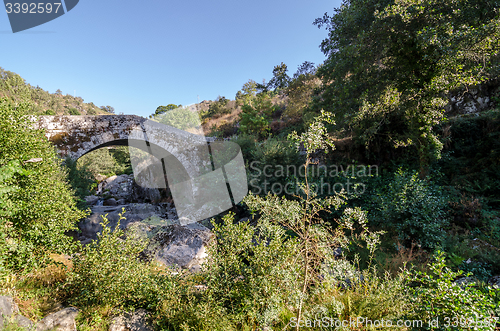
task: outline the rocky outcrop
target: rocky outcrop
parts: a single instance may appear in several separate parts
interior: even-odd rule
[[[51,330],[64,331],[76,331],[76,326],[75,319],[78,314],[79,310],[73,307],[68,307],[57,312],[49,315],[41,320],[36,324],[35,331],[47,331]]]
[[[172,211],[170,204],[161,204],[157,205],[142,203],[130,203],[130,204],[114,206],[93,206],[91,215],[79,223],[78,226],[81,232],[79,240],[84,240],[88,238],[97,239],[97,233],[102,232],[102,227],[100,223],[102,222],[102,216],[107,215],[109,222],[108,226],[114,229],[118,223],[119,215],[125,210],[123,216],[126,218],[120,222],[120,228],[125,229],[132,224],[154,217],[161,219],[165,219],[165,223],[163,225],[173,224],[175,221],[175,216]],[[170,222],[166,221],[169,217],[173,218]]]
[[[109,331],[153,331],[154,329],[149,325],[147,320],[149,312],[143,309],[139,309],[131,313],[125,313],[122,315],[115,317],[112,321],[110,326]]]
[[[110,177],[99,183],[96,194],[105,197],[113,198],[116,200],[124,199],[128,201],[132,191],[133,176],[124,174],[123,175]]]
[[[162,265],[178,267],[192,271],[199,271],[207,256],[206,249],[212,242],[214,238],[214,234],[209,229],[198,223],[192,223],[184,226],[177,224],[155,228],[149,233],[153,234],[146,249],[144,250],[143,255],[147,260],[155,260]]]
[[[449,98],[449,103],[445,108],[446,112],[451,115],[456,115],[475,114],[485,110],[490,109],[499,105],[497,100],[500,96],[500,83],[493,80],[481,85],[469,87],[465,90],[455,91]]]
[[[33,322],[27,318],[19,314],[19,309],[12,297],[4,296],[0,296],[0,330],[4,328],[6,322],[14,323],[18,326],[27,330],[44,331],[52,330],[63,331],[76,331],[76,326],[75,319],[78,313],[78,309],[71,307],[65,308],[47,316],[33,326]]]

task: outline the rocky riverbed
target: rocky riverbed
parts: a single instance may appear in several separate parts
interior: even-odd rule
[[[114,229],[119,224],[119,228],[124,230],[127,236],[131,236],[139,240],[147,240],[148,244],[143,253],[143,257],[149,260],[155,260],[160,264],[188,269],[194,271],[199,270],[206,256],[206,248],[212,242],[214,234],[204,225],[208,225],[208,220],[200,223],[191,223],[187,220],[179,220],[173,202],[164,202],[169,198],[163,199],[158,189],[144,188],[135,182],[133,175],[121,175],[107,178],[100,183],[95,195],[85,197],[92,213],[78,224],[80,231],[76,237],[85,245],[97,239],[97,234],[102,231],[102,222],[105,215],[109,222],[108,226]],[[120,213],[125,218],[120,221]]]

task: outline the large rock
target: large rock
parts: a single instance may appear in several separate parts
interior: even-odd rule
[[[35,327],[35,331],[47,331],[51,330],[64,331],[76,331],[76,326],[75,319],[78,314],[79,310],[73,307],[68,307],[57,312],[49,315],[44,318],[37,323]]]
[[[129,200],[132,190],[133,176],[124,174],[123,175],[110,177],[100,183],[97,190],[96,195],[100,195],[104,197],[109,196],[117,200],[122,199]]]
[[[1,329],[3,325],[6,320],[10,319],[12,315],[18,314],[19,312],[18,306],[14,302],[12,297],[4,296],[0,296],[0,327]]]
[[[19,314],[19,310],[17,305],[14,301],[12,297],[4,296],[0,296],[0,329],[4,328],[4,323],[8,321],[15,322],[17,325],[26,329],[30,329],[33,324],[29,319]]]
[[[199,271],[203,262],[207,256],[206,250],[214,238],[214,234],[209,229],[198,223],[192,223],[184,226],[177,224],[159,227],[152,230],[155,232],[143,254],[146,259],[150,260],[154,259],[161,264],[168,266],[175,266],[194,271]]]
[[[148,312],[143,309],[139,309],[131,313],[126,313],[117,317],[113,318],[112,322],[110,326],[109,331],[153,331],[153,329],[147,322]]]
[[[102,227],[100,224],[102,221],[102,216],[107,214],[108,224],[113,230],[116,226],[119,219],[119,214],[122,213],[122,208],[124,208],[126,212],[122,215],[126,218],[120,222],[120,229],[126,229],[131,223],[139,222],[152,216],[162,217],[167,213],[164,207],[156,205],[141,203],[128,204],[123,206],[92,206],[92,214],[78,224],[82,236],[88,238],[97,239],[97,233],[102,232]]]
[[[94,205],[98,203],[99,199],[100,198],[94,195],[90,195],[85,197],[85,202],[86,200],[87,205]]]

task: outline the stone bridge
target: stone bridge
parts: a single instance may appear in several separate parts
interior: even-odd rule
[[[248,191],[245,167],[239,146],[230,142],[207,142],[205,136],[188,132],[134,115],[98,115],[96,116],[39,116],[34,123],[34,128],[45,129],[45,135],[56,147],[62,157],[70,157],[75,160],[89,152],[104,147],[115,145],[134,147],[147,153],[133,153],[134,148],[130,149],[132,166],[136,180],[141,173],[148,172],[146,187],[157,188],[170,187],[179,216],[191,220],[199,220],[216,215],[242,200]]]
[[[134,115],[97,115],[95,116],[39,116],[38,120],[35,125],[36,128],[45,129],[45,135],[55,146],[62,157],[69,157],[75,160],[88,153],[97,149],[113,145],[132,146],[154,155],[170,155],[174,157],[169,159],[174,162],[178,161],[191,177],[198,174],[200,166],[205,166],[196,159],[200,152],[209,150],[198,151],[197,149],[206,149],[206,137],[187,132]]]

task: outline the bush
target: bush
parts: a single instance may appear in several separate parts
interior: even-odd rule
[[[76,305],[81,305],[89,307],[96,306],[106,306],[123,308],[128,307],[147,307],[152,303],[156,303],[159,296],[158,292],[161,287],[168,287],[166,276],[159,276],[150,264],[144,263],[139,260],[139,253],[145,248],[145,243],[132,238],[120,239],[125,234],[119,228],[119,222],[125,218],[120,213],[120,219],[114,231],[109,227],[107,218],[103,216],[102,226],[103,230],[98,235],[98,239],[85,246],[81,254],[73,258],[73,268],[68,274],[66,286],[71,297],[71,302]]]
[[[207,115],[206,116],[214,118],[217,118],[225,114],[227,114],[231,113],[231,108],[228,107],[229,100],[227,99],[223,96],[219,96],[214,102],[210,103]]]
[[[484,330],[495,330],[495,322],[490,318],[494,312],[495,304],[492,299],[493,293],[483,293],[479,290],[468,285],[461,288],[454,280],[463,274],[460,272],[453,272],[445,266],[444,252],[437,252],[436,261],[428,266],[433,274],[418,272],[407,272],[408,281],[415,285],[409,289],[412,311],[406,316],[410,319],[418,319],[423,321],[423,325],[415,330],[461,330],[465,329]],[[440,324],[433,326],[432,322],[437,320]]]
[[[292,304],[296,301],[299,288],[298,278],[300,266],[294,262],[297,254],[297,244],[295,240],[288,239],[284,229],[266,222],[261,223],[255,228],[244,222],[233,224],[233,214],[228,214],[223,219],[223,223],[219,225],[215,224],[213,230],[217,237],[217,244],[210,247],[206,281],[207,287],[206,297],[220,307],[230,319],[239,325],[246,323],[250,325],[269,326],[274,322],[278,321],[280,315],[286,308],[288,304]]]
[[[240,126],[239,131],[244,134],[254,134],[263,137],[269,132],[270,128],[269,126],[272,114],[275,112],[276,108],[272,103],[269,94],[262,94],[253,99],[253,102],[242,105],[242,111],[240,114]]]
[[[67,179],[69,183],[74,191],[78,201],[77,205],[79,209],[85,209],[86,207],[85,197],[91,194],[91,191],[94,187],[95,182],[92,173],[84,166],[78,167],[77,162],[69,157],[67,157],[64,164],[66,168],[67,175]]]
[[[81,115],[81,113],[75,108],[69,108],[69,115]]]
[[[388,183],[387,187],[379,189],[374,200],[376,207],[376,214],[374,218],[378,224],[390,230],[395,231],[399,239],[408,247],[413,240],[423,247],[432,249],[442,244],[445,237],[445,233],[444,228],[448,225],[447,202],[443,193],[440,187],[419,178],[417,173],[412,173],[406,172],[400,169],[395,174],[393,179]]]
[[[280,140],[274,138],[270,138],[265,141],[257,145],[251,154],[251,158],[248,178],[249,180],[250,188],[254,194],[260,194],[265,195],[269,192],[273,191],[279,195],[285,194],[285,185],[291,180],[293,175],[299,173],[299,168],[303,163],[303,158],[299,153],[293,142]]]
[[[60,167],[60,161],[57,156],[52,145],[46,139],[42,131],[31,129],[32,124],[27,115],[31,110],[30,104],[25,102],[10,102],[6,99],[0,99],[0,167],[18,159],[25,175],[19,173],[4,181],[4,186],[18,188],[5,194],[4,198],[13,202],[12,213],[0,215],[1,223],[8,225],[7,243],[5,247],[7,252],[4,256],[4,267],[11,270],[22,271],[30,271],[34,267],[46,261],[49,253],[70,253],[74,247],[69,237],[64,233],[76,229],[76,223],[85,215],[76,206],[73,194]],[[0,232],[4,232],[5,228],[1,227]]]

